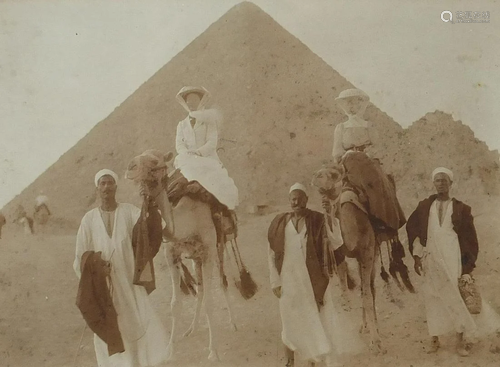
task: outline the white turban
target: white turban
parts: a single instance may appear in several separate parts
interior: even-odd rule
[[[296,183],[290,187],[289,193],[290,193],[295,190],[300,190],[304,192],[307,196],[307,190],[305,186],[303,184],[299,183]]]
[[[443,167],[439,167],[435,169],[434,170],[432,173],[432,180],[434,181],[435,176],[440,173],[444,173],[445,174],[449,177],[452,182],[453,180],[453,172],[447,168]]]
[[[119,179],[118,175],[114,172],[108,169],[103,169],[96,173],[94,181],[95,182],[95,186],[98,187],[99,179],[106,175],[108,175],[112,176],[115,181],[116,185],[118,183],[118,179]]]

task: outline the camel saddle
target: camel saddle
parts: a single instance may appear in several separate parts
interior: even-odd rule
[[[187,196],[194,200],[208,204],[211,210],[213,219],[217,234],[217,243],[224,243],[237,238],[237,218],[235,212],[229,209],[223,204],[212,194],[207,190],[197,181],[188,181],[177,168],[172,174],[168,176],[167,193],[168,198],[174,207],[176,206],[182,197]]]
[[[372,159],[362,152],[352,152],[344,157],[343,164],[345,171],[342,193],[341,198],[341,203],[347,202],[351,202],[368,214],[376,232],[379,234],[385,233],[390,237],[396,236],[398,231],[406,222],[405,215],[401,208],[396,195],[395,183],[393,178],[383,172],[378,160]]]

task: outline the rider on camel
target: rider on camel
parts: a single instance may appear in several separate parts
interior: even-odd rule
[[[231,233],[236,235],[236,218],[233,211],[238,204],[238,190],[234,182],[228,175],[227,171],[222,164],[217,153],[218,131],[218,125],[221,121],[221,115],[216,109],[204,109],[210,98],[210,94],[205,88],[193,87],[183,87],[176,96],[177,101],[185,108],[189,115],[178,123],[176,137],[176,150],[178,154],[175,159],[174,164],[176,169],[170,178],[169,196],[174,205],[179,198],[187,194],[210,202],[215,224],[218,232],[218,242],[224,241],[221,237],[222,233],[227,234]]]

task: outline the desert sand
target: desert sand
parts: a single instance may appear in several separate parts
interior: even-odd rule
[[[176,361],[163,366],[284,366],[280,335],[280,324],[277,301],[269,288],[267,261],[267,228],[275,212],[287,208],[287,189],[294,181],[309,182],[312,174],[330,156],[334,127],[345,119],[334,100],[341,91],[354,86],[255,5],[244,3],[233,8],[155,74],[43,174],[2,210],[9,220],[0,240],[0,366],[95,366],[92,336],[75,306],[77,279],[72,269],[76,231],[83,214],[97,204],[93,182],[94,173],[105,166],[123,175],[129,159],[148,149],[173,150],[175,128],[184,113],[173,97],[186,84],[203,85],[213,93],[215,104],[225,115],[219,141],[221,158],[240,190],[240,243],[243,259],[260,287],[255,297],[248,301],[243,300],[233,286],[231,292],[238,331],[230,331],[221,291],[217,289],[217,329],[220,339],[220,364],[208,363],[208,332],[203,328],[190,337],[179,341]],[[382,161],[385,171],[394,175],[403,208],[408,215],[419,200],[431,194],[430,172],[437,166],[444,165],[452,169],[458,178],[452,194],[472,205],[480,242],[480,254],[475,274],[484,296],[496,311],[500,312],[499,284],[500,240],[499,154],[476,139],[470,127],[439,111],[431,112],[406,129],[374,105],[370,105],[365,115],[377,128],[380,138],[376,143],[375,154]],[[435,356],[423,352],[428,338],[423,304],[420,294],[403,293],[392,285],[392,297],[377,277],[377,303],[381,334],[389,353],[376,358],[367,352],[344,361],[344,366],[500,366],[500,355],[488,352],[490,340],[480,340],[467,359],[454,354],[452,337],[443,340],[443,349]],[[12,223],[13,214],[20,203],[30,212],[40,189],[48,196],[53,214],[47,227],[29,237]],[[166,330],[170,332],[170,276],[163,255],[156,258],[158,289],[150,296]],[[118,200],[139,205],[138,188],[122,179],[119,184]],[[195,306],[194,298],[185,297],[181,329],[187,329]],[[269,208],[265,215],[248,214],[247,208],[265,204]],[[359,288],[352,293],[353,313],[359,312]],[[319,195],[313,194],[309,202],[318,210]],[[418,291],[421,279],[412,271],[411,275]],[[406,256],[406,263],[411,270],[414,263]]]
[[[92,332],[84,328],[84,322],[75,305],[77,280],[72,268],[75,242],[75,231],[62,228],[57,224],[53,224],[42,233],[26,237],[19,227],[8,226],[0,243],[1,254],[0,261],[0,289],[2,293],[0,327],[0,358],[2,366],[82,366],[95,366]],[[240,245],[243,258],[259,286],[259,292],[251,299],[245,302],[232,283],[230,290],[238,331],[230,329],[221,290],[217,288],[214,296],[217,304],[215,315],[220,343],[219,352],[222,361],[217,364],[207,360],[208,331],[204,322],[196,333],[179,341],[175,361],[161,366],[284,366],[280,335],[280,323],[277,301],[269,287],[267,261],[267,227],[274,213],[263,215],[243,214],[240,218]],[[443,348],[435,355],[427,355],[424,350],[428,338],[421,294],[402,292],[393,284],[391,288],[393,298],[389,296],[382,280],[377,276],[377,302],[380,330],[388,353],[382,356],[373,356],[368,352],[342,360],[345,367],[374,366],[499,366],[500,355],[489,352],[489,345],[494,339],[481,339],[475,344],[469,357],[461,358],[454,353],[453,335],[443,339]],[[500,213],[499,198],[480,197],[472,201],[480,243],[480,254],[475,274],[483,296],[496,311],[500,313],[500,296],[496,291],[500,285],[498,266],[500,262],[500,228],[495,224]],[[162,253],[155,258],[158,287],[151,295],[153,303],[168,333],[170,329],[170,306],[171,288],[169,271]],[[184,296],[181,329],[188,329],[196,302],[193,297]],[[351,292],[353,315],[360,315],[359,288]],[[420,278],[411,270],[411,277],[418,291],[420,287]],[[412,264],[407,255],[405,260],[411,269]],[[77,353],[77,363],[73,364]]]

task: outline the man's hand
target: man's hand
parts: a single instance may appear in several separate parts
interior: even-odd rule
[[[331,209],[331,204],[329,199],[324,196],[322,199],[322,207],[325,212],[330,213]]]
[[[469,274],[464,274],[461,276],[461,280],[466,283],[469,284],[473,282],[472,276]]]
[[[110,276],[111,272],[111,263],[107,261],[103,261],[103,271],[106,276]]]
[[[422,270],[423,269],[422,264],[421,258],[417,256],[413,256],[415,262],[414,265],[414,269],[416,273],[420,276],[421,276]]]
[[[111,263],[102,259],[102,252],[100,251],[97,253],[99,254],[99,258],[97,261],[97,265],[103,268],[103,273],[107,276],[109,276],[111,272]]]
[[[281,290],[281,286],[277,286],[279,287],[276,287],[272,289],[274,294],[277,298],[281,298],[282,293]]]

